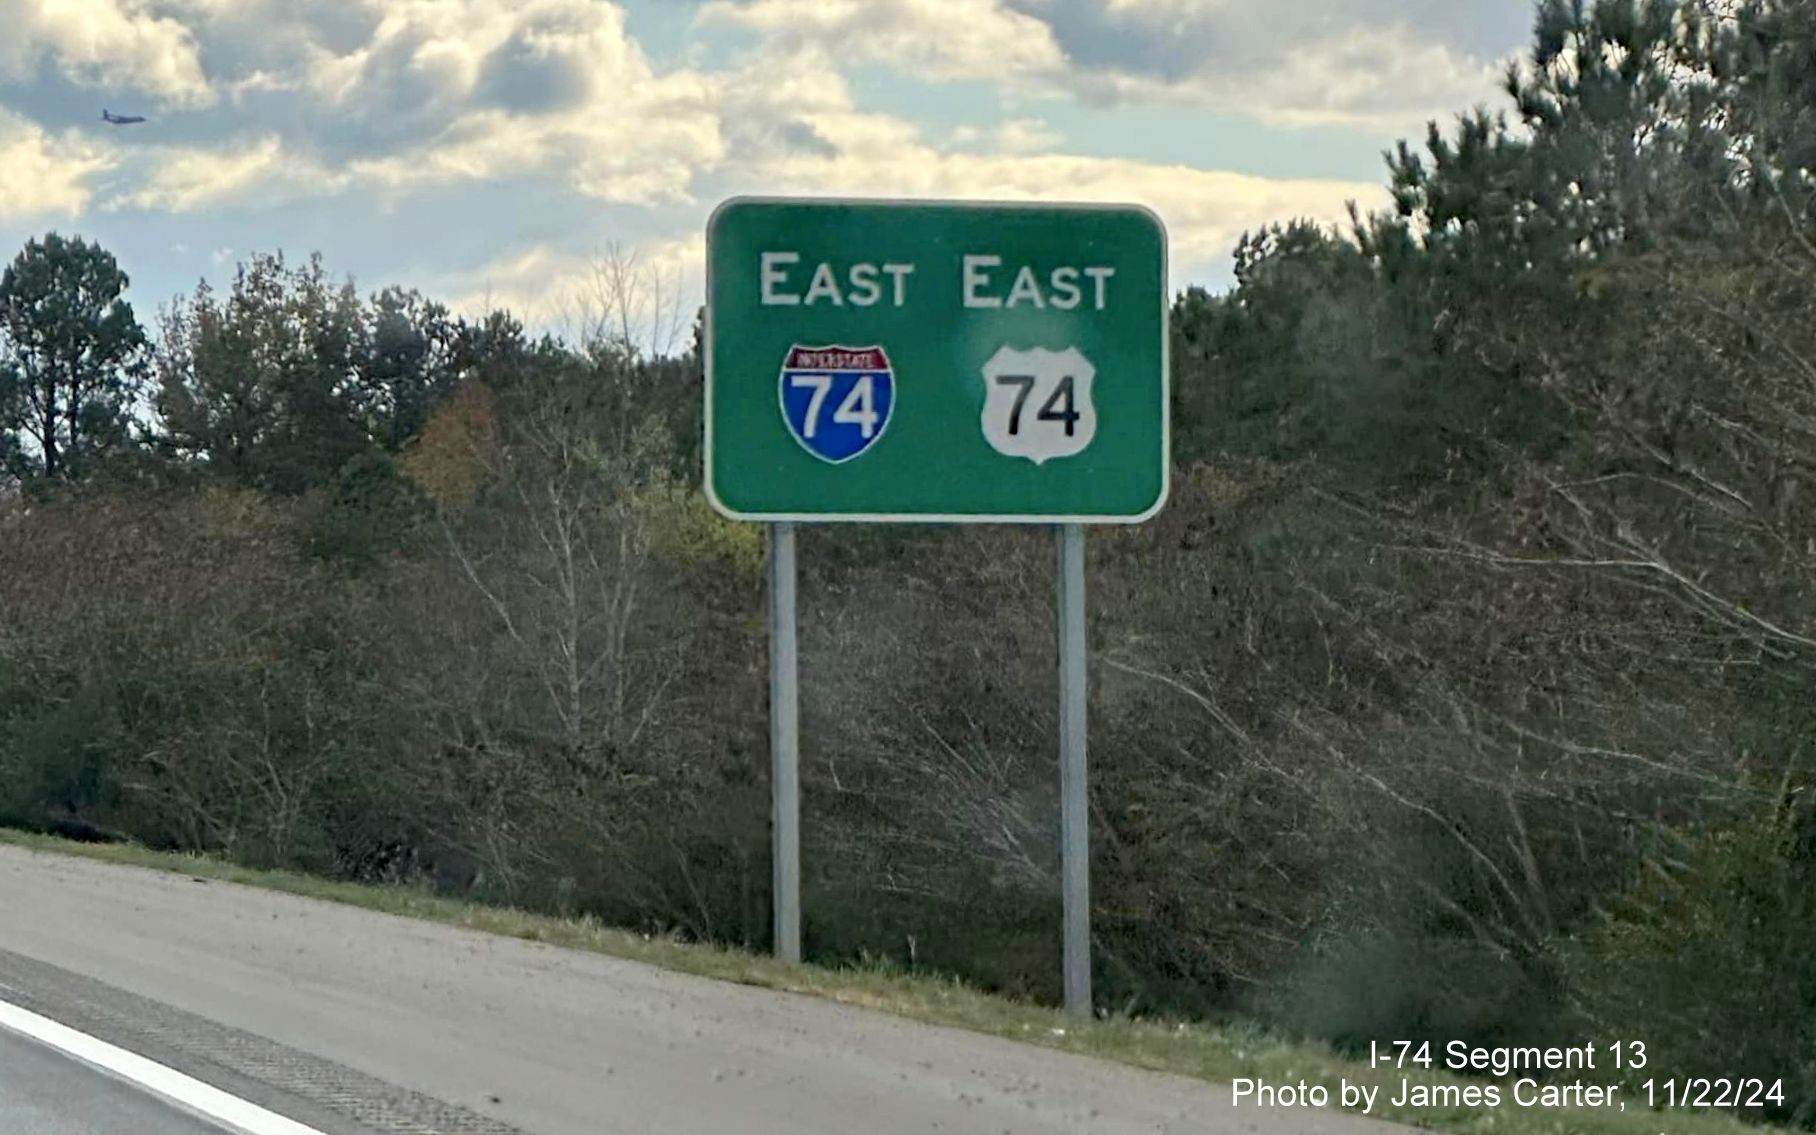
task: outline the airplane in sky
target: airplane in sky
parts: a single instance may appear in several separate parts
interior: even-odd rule
[[[146,118],[142,116],[124,115],[115,115],[104,108],[102,117],[103,121],[115,125],[122,126],[146,122]]]

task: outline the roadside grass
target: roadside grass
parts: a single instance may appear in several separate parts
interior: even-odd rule
[[[250,868],[216,857],[165,853],[130,844],[82,843],[0,828],[0,844],[262,888],[456,927],[608,955],[693,975],[828,999],[932,1024],[954,1027],[1215,1083],[1250,1077],[1276,1085],[1324,1085],[1335,1103],[1342,1080],[1379,1089],[1373,1117],[1455,1135],[1760,1135],[1777,1129],[1713,1113],[1655,1112],[1629,1099],[1628,1110],[1520,1108],[1512,1105],[1504,1085],[1502,1106],[1396,1107],[1389,1103],[1403,1081],[1434,1085],[1481,1083],[1422,1069],[1373,1069],[1317,1043],[1290,1040],[1249,1024],[1170,1021],[1116,1017],[1079,1022],[1056,1010],[980,992],[953,980],[882,967],[793,965],[751,953],[643,935],[584,918],[560,918],[450,898],[414,886],[355,884],[284,871]],[[1589,1072],[1583,1082],[1603,1083]]]

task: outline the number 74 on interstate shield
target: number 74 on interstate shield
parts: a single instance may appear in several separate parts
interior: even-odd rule
[[[809,453],[831,464],[843,464],[870,449],[883,436],[895,404],[894,373],[881,346],[855,348],[834,346],[814,347],[795,345],[790,351],[782,369],[779,395],[783,416],[793,436]]]

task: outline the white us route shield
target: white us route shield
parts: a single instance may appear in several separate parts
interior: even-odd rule
[[[987,392],[981,420],[984,437],[995,450],[1007,456],[1025,458],[1039,465],[1085,451],[1097,434],[1098,417],[1093,397],[1094,366],[1076,347],[1058,351],[1042,348],[1023,350],[1002,346],[982,367]]]

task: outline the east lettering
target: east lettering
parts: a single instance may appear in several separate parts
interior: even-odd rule
[[[846,268],[829,261],[816,262],[809,273],[799,253],[791,251],[767,251],[759,255],[760,303],[764,306],[812,306],[819,305],[871,307],[883,301],[886,293],[895,308],[907,306],[908,282],[916,267],[909,263],[857,263]],[[887,293],[881,277],[888,276]]]
[[[1107,266],[1064,266],[1053,269],[1043,280],[1032,266],[1020,265],[1011,273],[1006,271],[1002,257],[991,254],[965,254],[961,264],[962,303],[966,308],[982,309],[1031,307],[1041,309],[1051,306],[1060,310],[1074,310],[1083,303],[1085,293],[1080,281],[1081,275],[1089,280],[1093,310],[1102,311],[1108,307],[1110,283],[1117,269]],[[1009,285],[1006,295],[1000,290],[1006,280]]]

